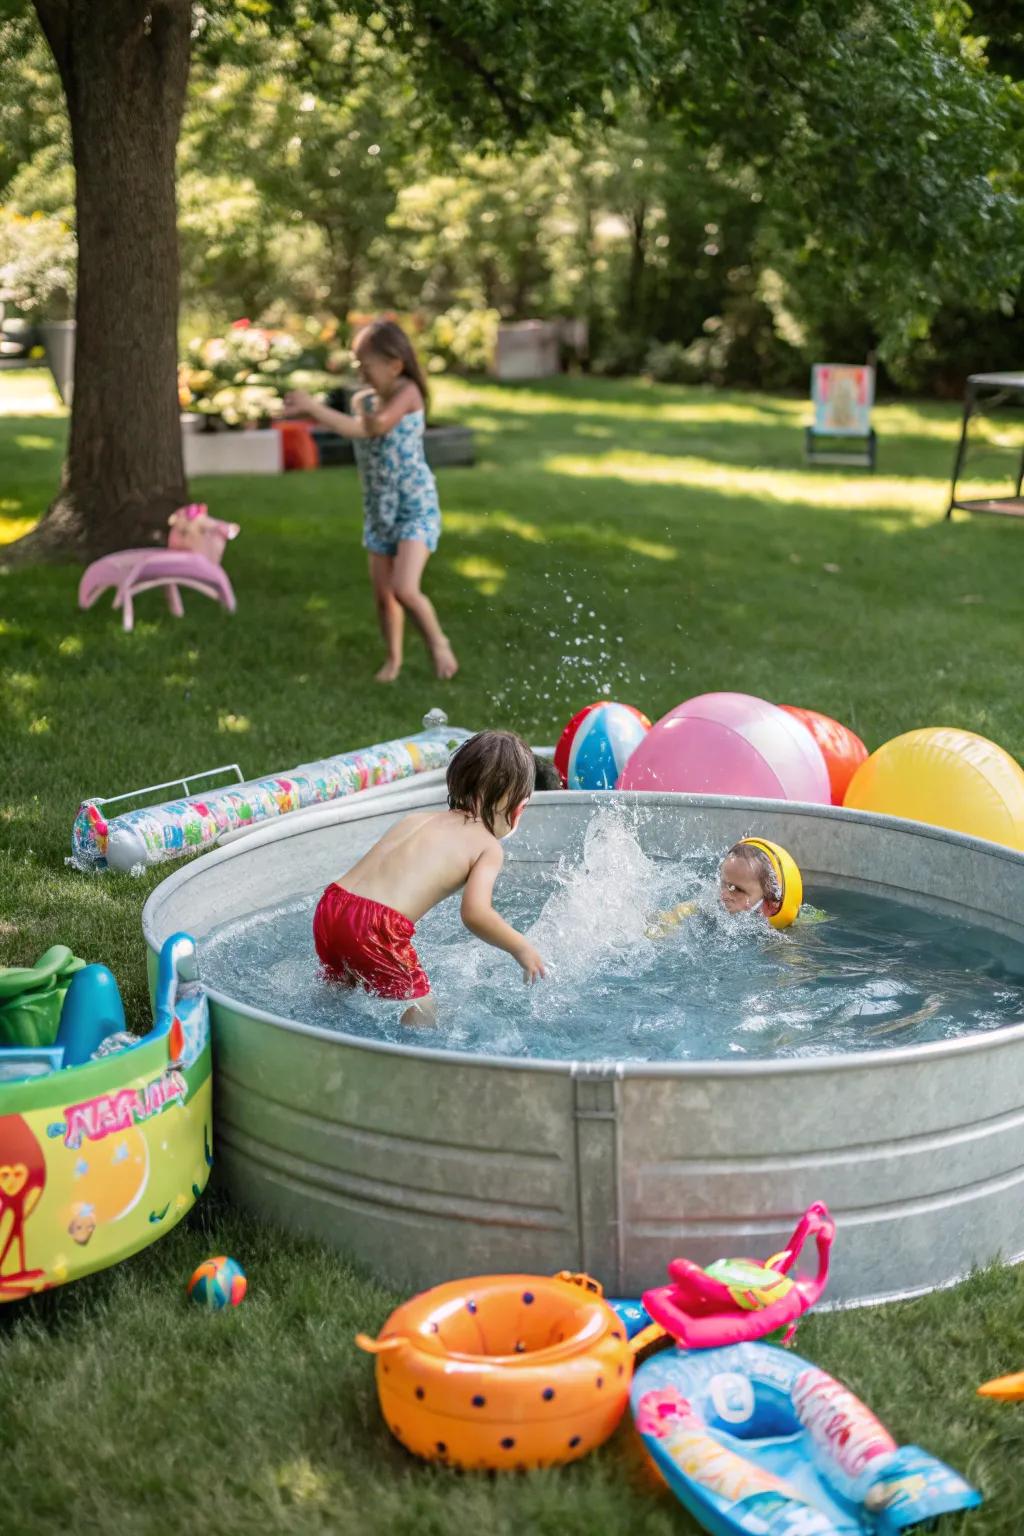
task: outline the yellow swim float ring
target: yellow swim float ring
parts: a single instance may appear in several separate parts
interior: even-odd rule
[[[741,844],[755,848],[767,857],[775,875],[780,894],[777,901],[770,903],[766,900],[763,905],[765,915],[773,927],[780,929],[790,926],[799,914],[803,899],[802,877],[794,859],[782,846],[764,839],[753,837],[741,838]]]
[[[376,1357],[376,1381],[381,1410],[392,1435],[412,1453],[462,1469],[522,1470],[573,1461],[604,1442],[613,1433],[626,1407],[632,1373],[632,1353],[621,1321],[604,1300],[597,1282],[565,1274],[550,1278],[513,1274],[466,1279],[435,1287],[405,1302],[388,1318],[378,1339],[359,1334],[355,1343]]]

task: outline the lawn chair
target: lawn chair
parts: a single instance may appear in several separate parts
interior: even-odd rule
[[[811,391],[815,414],[814,423],[805,429],[805,461],[809,464],[846,465],[874,470],[876,461],[876,435],[870,423],[875,384],[874,368],[866,365],[817,364],[813,366]]]
[[[121,610],[124,631],[131,632],[134,622],[134,598],[145,591],[164,587],[171,615],[179,619],[184,613],[180,589],[185,586],[221,603],[230,614],[236,611],[236,602],[231,583],[221,564],[224,547],[240,533],[239,525],[208,517],[206,504],[192,504],[178,509],[171,517],[167,549],[130,549],[113,553],[90,564],[82,575],[78,593],[79,608],[88,610],[106,589],[115,588],[113,607]]]

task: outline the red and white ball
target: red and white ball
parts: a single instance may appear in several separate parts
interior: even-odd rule
[[[555,751],[554,763],[564,785],[570,789],[596,790],[614,787],[631,755],[651,728],[651,722],[642,712],[632,706],[612,701],[597,701],[575,714],[563,731]]]

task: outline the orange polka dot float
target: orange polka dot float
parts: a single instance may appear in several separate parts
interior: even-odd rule
[[[1024,771],[1006,751],[986,738],[957,728],[931,727],[908,732],[881,746],[858,770],[845,793],[844,807],[919,821],[1024,851]]]
[[[621,789],[737,796],[831,804],[831,789],[825,761],[812,733],[788,712],[767,701],[742,693],[720,692],[699,695],[676,707],[655,724],[631,756],[617,785]]]
[[[598,701],[577,712],[563,730],[554,754],[554,763],[564,786],[570,789],[594,790],[614,787],[631,755],[651,728],[651,721],[639,710],[632,706],[612,701]]]
[[[868,758],[868,750],[863,741],[845,725],[818,711],[782,704],[780,708],[802,723],[812,734],[822,754],[829,777],[832,803],[842,806],[849,783],[859,767]]]
[[[212,1311],[238,1306],[245,1297],[247,1290],[247,1280],[243,1269],[234,1259],[224,1256],[217,1256],[208,1259],[198,1266],[191,1277],[188,1288],[189,1296],[199,1304]]]
[[[522,1470],[574,1461],[610,1438],[625,1410],[632,1373],[632,1354],[623,1323],[601,1295],[600,1287],[587,1277],[564,1274],[551,1278],[528,1275],[483,1276],[443,1284],[410,1299],[389,1316],[378,1339],[357,1335],[358,1346],[376,1357],[376,1381],[382,1414],[393,1436],[414,1455],[463,1469]]]

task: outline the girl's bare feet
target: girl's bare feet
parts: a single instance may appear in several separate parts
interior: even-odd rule
[[[402,663],[389,658],[380,668],[375,675],[375,681],[382,683],[390,683],[396,681],[399,675]]]
[[[450,679],[454,677],[460,668],[450,644],[446,638],[442,636],[432,650],[436,674],[439,679]]]

